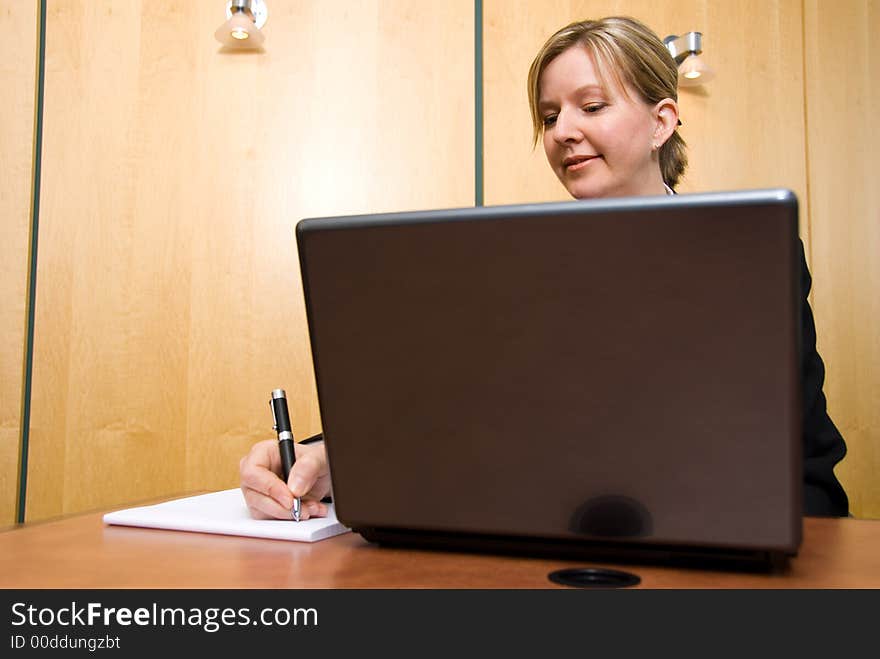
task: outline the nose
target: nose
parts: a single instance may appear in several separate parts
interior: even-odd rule
[[[579,127],[575,116],[567,110],[561,110],[558,114],[553,129],[553,139],[560,144],[575,143],[583,139],[583,135]]]

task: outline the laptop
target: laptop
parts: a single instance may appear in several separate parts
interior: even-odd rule
[[[374,543],[451,549],[627,559],[694,557],[773,560],[798,553],[802,523],[798,204],[790,189],[767,189],[683,195],[483,207],[304,219],[296,230],[317,389],[337,515],[342,522]]]

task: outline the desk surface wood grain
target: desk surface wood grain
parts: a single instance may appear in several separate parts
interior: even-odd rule
[[[101,512],[11,528],[0,533],[0,588],[477,588],[557,588],[548,579],[549,573],[560,568],[603,564],[593,562],[378,547],[351,533],[312,543],[306,543],[103,525]],[[709,570],[658,565],[604,564],[638,574],[646,588],[880,588],[880,520],[805,518],[802,550],[787,565],[773,572],[749,572],[715,569]]]

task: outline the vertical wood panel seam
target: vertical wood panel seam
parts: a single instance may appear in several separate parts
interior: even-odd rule
[[[812,260],[814,238],[813,234],[812,217],[814,210],[812,195],[810,159],[809,106],[808,64],[807,39],[807,0],[801,0],[802,48],[802,77],[803,99],[804,137],[804,148],[805,184],[808,209],[806,215],[805,221],[809,238],[808,243],[805,247],[807,261],[812,270],[813,258]]]
[[[475,131],[474,137],[475,145],[475,161],[474,165],[475,179],[475,206],[484,206],[483,173],[484,166],[483,137],[483,39],[483,5],[482,0],[474,0],[474,55]]]
[[[42,138],[45,65],[46,0],[41,0],[37,16],[37,42],[36,47],[34,129],[32,164],[30,236],[28,251],[28,259],[25,314],[25,338],[22,382],[19,453],[18,468],[18,499],[16,509],[16,518],[18,523],[24,523],[27,485],[31,390],[33,367],[34,319],[35,314],[37,254],[39,231]]]

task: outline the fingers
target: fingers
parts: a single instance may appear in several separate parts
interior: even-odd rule
[[[246,503],[253,516],[262,519],[268,518],[289,519],[289,512],[293,505],[293,496],[289,489],[276,473],[280,471],[280,457],[275,440],[267,440],[255,444],[249,453],[240,461],[240,484]]]
[[[313,500],[309,501],[308,508],[308,512],[310,517],[326,517],[328,512],[328,508],[326,504],[321,503],[320,501]]]
[[[241,487],[242,491],[251,516],[257,519],[291,519],[292,499],[290,508],[286,508],[270,497],[254,490]]]
[[[327,471],[326,461],[321,456],[313,451],[302,451],[302,455],[297,455],[297,459],[292,468],[288,482],[290,490],[295,496],[303,497],[311,493],[317,482]]]
[[[271,439],[259,442],[253,445],[248,454],[241,459],[240,464],[240,475],[244,478],[247,470],[248,475],[252,475],[253,469],[265,469],[276,474],[280,474],[281,470],[280,452],[278,450],[276,441]]]
[[[242,488],[245,500],[252,516],[256,519],[279,519],[288,520],[292,519],[292,502],[290,508],[285,508],[272,498],[255,491]],[[325,517],[328,512],[328,507],[319,501],[312,499],[303,499],[301,503],[300,520],[304,521],[312,517]]]
[[[302,500],[301,517],[300,516],[301,522],[313,517],[326,517],[328,510],[327,506],[319,501],[315,500]]]
[[[265,440],[254,445],[251,450],[240,462],[240,485],[247,505],[252,516],[257,519],[291,519],[294,496],[302,497],[301,519],[326,516],[328,507],[319,501],[329,493],[329,470],[323,445],[296,446],[297,459],[291,472],[288,487],[278,475],[281,470],[280,457],[276,440]]]

